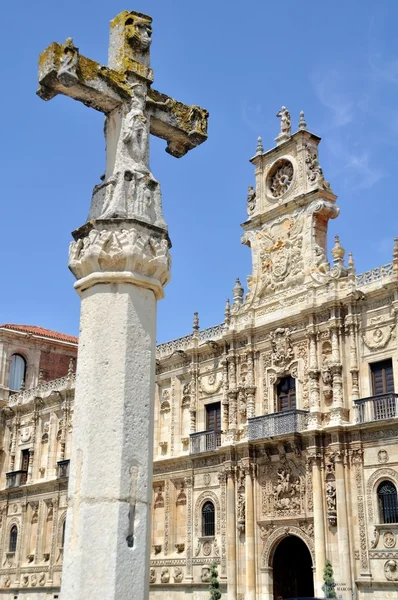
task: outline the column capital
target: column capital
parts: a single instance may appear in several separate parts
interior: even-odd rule
[[[233,481],[235,481],[236,477],[236,468],[234,465],[230,464],[225,464],[224,469],[225,476],[229,479]]]
[[[158,227],[143,224],[133,219],[123,219],[101,220],[97,219],[89,222],[73,232],[74,240],[70,245],[69,252],[69,268],[78,280],[74,286],[77,291],[81,292],[99,283],[131,283],[137,286],[152,289],[158,299],[163,297],[163,288],[168,282],[170,278],[170,266],[171,262],[169,252],[170,243],[167,233]]]
[[[194,477],[193,475],[189,475],[191,476],[184,477],[183,481],[186,488],[189,488],[193,487],[194,483]]]

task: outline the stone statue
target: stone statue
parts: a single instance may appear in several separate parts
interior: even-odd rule
[[[282,106],[276,116],[281,119],[280,128],[280,135],[283,136],[290,136],[291,132],[291,121],[290,114],[286,107]]]
[[[248,214],[250,214],[255,210],[256,204],[256,192],[253,188],[252,186],[248,186],[247,205],[247,210]]]

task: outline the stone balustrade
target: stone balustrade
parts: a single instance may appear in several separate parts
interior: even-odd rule
[[[356,275],[355,279],[357,287],[362,287],[384,279],[393,276],[393,262],[385,264],[360,274]]]

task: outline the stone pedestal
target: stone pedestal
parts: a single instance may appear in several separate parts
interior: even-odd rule
[[[92,598],[98,600],[126,600],[133,593],[135,600],[147,600],[149,583],[150,511],[152,484],[152,471],[153,433],[153,406],[155,371],[155,353],[156,303],[169,276],[166,233],[130,222],[98,222],[85,226],[75,233],[75,241],[71,245],[69,266],[78,279],[75,286],[81,297],[81,316],[75,399],[74,425],[68,497],[68,507],[62,589],[62,597],[69,600]]]

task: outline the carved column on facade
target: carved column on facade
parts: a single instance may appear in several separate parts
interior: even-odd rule
[[[7,551],[8,547],[6,545],[7,526],[8,502],[8,498],[3,506],[2,505],[0,519],[1,517],[1,525],[0,548],[0,565],[3,565],[3,556]]]
[[[193,355],[190,370],[191,379],[190,386],[191,395],[189,412],[190,414],[190,432],[191,434],[196,432],[196,417],[197,405],[198,383],[198,369],[196,360],[196,355]]]
[[[340,572],[340,579],[344,587],[351,588],[351,571],[350,567],[351,563],[350,557],[349,534],[347,508],[347,497],[345,483],[345,475],[344,471],[346,467],[345,453],[341,450],[337,450],[334,455],[337,514],[337,526]]]
[[[310,412],[309,427],[317,427],[320,423],[320,391],[319,378],[320,374],[318,361],[317,344],[317,334],[314,326],[311,322],[307,331],[309,343],[309,362],[308,367]]]
[[[176,377],[172,375],[171,382],[171,412],[170,419],[171,417],[170,428],[170,456],[174,456],[175,431],[175,420],[176,406],[175,391]]]
[[[228,368],[229,388],[228,392],[229,406],[229,424],[228,428],[231,441],[234,441],[236,432],[237,424],[237,400],[238,392],[237,388],[236,367],[236,361],[235,356],[231,356],[228,360]]]
[[[359,399],[359,374],[358,359],[357,346],[358,334],[357,336],[358,329],[358,325],[356,321],[356,315],[353,314],[351,305],[349,305],[349,313],[346,319],[346,332],[349,336],[350,344],[350,361],[351,383],[351,398],[352,402]]]
[[[165,499],[164,522],[164,541],[163,545],[164,551],[164,555],[167,556],[168,554],[169,544],[170,512],[170,482],[169,478],[165,478]]]
[[[360,555],[360,573],[361,577],[370,577],[369,566],[367,531],[367,526],[365,514],[365,496],[363,480],[363,452],[361,448],[357,448],[350,451],[351,459],[351,463],[354,468],[355,481],[357,494],[357,503],[358,525],[359,533]]]
[[[68,406],[67,399],[61,398],[62,422],[61,426],[60,439],[59,460],[61,461],[65,460],[66,440],[67,429],[68,421]]]
[[[254,354],[253,350],[249,350],[247,357],[247,367],[248,367],[246,383],[246,409],[247,419],[255,417],[255,393],[256,389],[255,385],[254,366]]]
[[[256,596],[256,571],[255,548],[255,526],[254,503],[254,494],[253,485],[255,477],[255,464],[247,462],[244,467],[245,477],[245,505],[245,523],[246,545],[246,600],[255,600]]]
[[[223,468],[218,474],[219,484],[220,482],[221,510],[221,568],[220,579],[227,580],[227,489],[226,491],[227,476],[226,472]]]
[[[48,579],[48,583],[53,583],[53,575],[54,565],[57,559],[56,553],[57,539],[58,520],[59,508],[59,496],[55,496],[52,500],[53,508],[52,532],[51,535],[51,545],[49,565]]]
[[[10,446],[10,466],[9,470],[14,472],[15,468],[15,463],[16,449],[19,431],[20,421],[20,417],[16,414],[12,421],[11,439]]]
[[[227,432],[229,423],[229,409],[228,392],[229,388],[228,371],[228,362],[225,355],[221,362],[222,368],[222,388],[223,392],[222,399],[222,428],[223,432]]]
[[[21,501],[21,522],[20,531],[17,533],[20,537],[20,541],[17,546],[16,561],[16,569],[15,584],[19,584],[20,580],[21,572],[21,565],[24,554],[25,544],[25,537],[27,505],[26,501]]]
[[[36,435],[39,422],[39,412],[37,402],[35,402],[33,414],[32,419],[32,431],[31,446],[29,449],[29,455],[28,468],[27,481],[30,482],[32,481],[33,473],[33,469],[35,449],[37,435]],[[39,535],[39,529],[38,531],[38,537]]]
[[[322,456],[318,453],[313,453],[308,456],[308,460],[312,469],[313,493],[314,534],[315,546],[316,567],[315,578],[315,594],[320,597],[322,593],[323,577],[323,570],[325,566],[326,556],[325,520],[323,497],[322,475],[323,469]]]
[[[228,600],[237,600],[237,581],[236,558],[236,507],[235,486],[235,468],[231,465],[226,466],[227,482],[227,560]]]
[[[187,527],[186,542],[187,546],[186,551],[186,566],[185,581],[189,582],[193,582],[193,476],[188,476],[184,478],[184,484],[186,492],[187,498]]]
[[[330,424],[338,424],[342,422],[343,418],[343,390],[342,369],[339,332],[340,332],[340,326],[336,319],[332,322],[330,331],[331,333],[331,338],[332,360],[330,365],[332,377],[333,393],[333,405],[331,409],[331,415]]]

